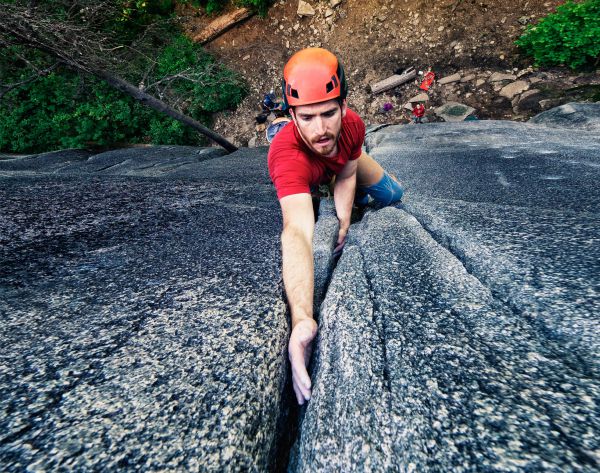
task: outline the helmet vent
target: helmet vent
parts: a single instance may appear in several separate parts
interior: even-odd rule
[[[326,84],[326,89],[327,93],[331,92],[334,88],[335,87],[332,81],[331,81]]]
[[[290,89],[291,91],[290,95],[293,97],[298,99],[299,97],[298,91],[295,89],[292,88]]]

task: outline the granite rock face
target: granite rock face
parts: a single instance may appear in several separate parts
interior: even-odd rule
[[[287,461],[295,420],[286,353],[289,327],[280,278],[280,209],[266,169],[266,148],[252,148],[223,157],[218,150],[181,147],[134,148],[95,155],[76,150],[0,161],[0,314],[3,328],[0,349],[0,459],[4,471],[335,471],[472,472],[571,471],[594,472],[600,468],[600,271],[600,186],[600,133],[572,123],[594,122],[599,105],[562,113],[559,125],[486,121],[368,128],[367,151],[405,184],[404,203],[381,209],[372,207],[351,227],[344,251],[336,266],[332,253],[339,225],[330,201],[322,201],[314,238],[315,305],[320,327],[311,366],[313,397],[301,411],[299,430]]]
[[[298,440],[293,446],[289,471],[597,471],[600,464],[600,329],[599,216],[600,134],[508,122],[490,121],[372,129],[366,143],[368,152],[403,181],[406,188],[404,204],[370,212],[350,229],[348,243],[334,273],[321,309],[320,328],[312,370],[313,396],[304,412]]]
[[[280,445],[285,444],[287,380],[286,352],[289,323],[280,290],[280,212],[266,169],[266,149],[246,150],[214,160],[202,161],[212,150],[170,148],[170,153],[162,149],[125,150],[87,158],[78,154],[46,157],[45,165],[33,159],[0,161],[0,241],[0,309],[3,331],[0,350],[1,462],[3,471],[127,471],[270,471],[281,467]],[[140,170],[148,153],[152,159],[150,171]],[[160,168],[163,177],[139,178],[140,173],[156,174]],[[184,161],[194,162],[167,170],[167,166]]]

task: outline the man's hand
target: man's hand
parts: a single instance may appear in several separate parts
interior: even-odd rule
[[[341,253],[345,245],[347,233],[349,228],[349,224],[345,224],[342,222],[340,222],[340,226],[338,236],[337,242],[333,252],[333,256],[336,257]]]
[[[290,337],[288,348],[288,353],[291,364],[293,387],[299,404],[302,405],[306,400],[310,400],[311,396],[311,382],[306,368],[307,368],[312,352],[312,342],[317,333],[317,325],[313,318],[306,318],[297,322],[293,328]]]

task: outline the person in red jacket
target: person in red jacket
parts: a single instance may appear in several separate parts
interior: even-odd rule
[[[353,202],[364,206],[370,198],[385,206],[402,199],[403,191],[402,186],[362,149],[365,136],[365,125],[359,116],[347,106],[346,98],[348,89],[343,68],[333,53],[321,48],[307,48],[294,54],[285,65],[282,84],[284,100],[293,120],[274,136],[268,155],[269,173],[276,189],[283,216],[282,247],[283,279],[292,318],[292,328],[288,348],[291,363],[293,386],[299,405],[311,397],[311,382],[306,368],[310,358],[312,342],[317,334],[317,325],[313,318],[313,303],[314,279],[312,241],[315,222],[311,194],[319,185],[331,183],[334,178],[334,202],[340,225],[336,251],[342,250],[349,228]]]
[[[414,122],[419,124],[422,123],[422,119],[425,114],[425,108],[423,104],[419,102],[414,105],[412,111],[414,118]]]

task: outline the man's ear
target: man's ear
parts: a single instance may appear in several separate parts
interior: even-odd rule
[[[347,107],[347,99],[343,99],[341,105],[341,111],[342,117],[343,119],[346,115]]]
[[[291,117],[294,122],[295,124],[296,122],[295,112],[293,108],[290,108],[289,111]]]

